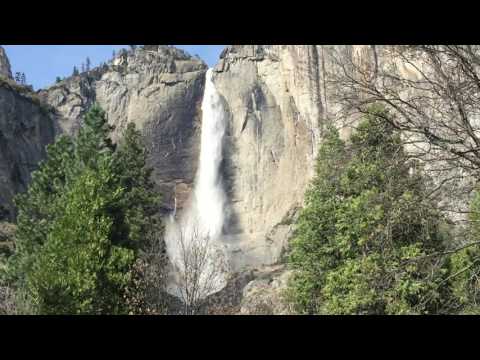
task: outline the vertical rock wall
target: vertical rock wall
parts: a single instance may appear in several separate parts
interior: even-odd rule
[[[308,182],[313,174],[314,160],[327,112],[326,96],[323,92],[323,48],[319,46],[269,46],[246,45],[227,47],[215,69],[214,83],[224,99],[229,113],[228,149],[224,166],[227,189],[231,205],[230,224],[230,236],[226,240],[231,250],[231,257],[236,269],[273,264],[279,260],[292,230],[291,223],[302,201]]]

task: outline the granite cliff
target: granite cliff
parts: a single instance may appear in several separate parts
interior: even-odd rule
[[[11,77],[10,65],[3,49],[0,46],[0,221],[4,218],[12,220],[15,214],[12,199],[16,193],[25,191],[30,180],[30,175],[45,155],[45,146],[54,141],[54,125],[51,116],[51,109],[47,106],[41,104],[38,97],[27,87],[17,85]]]
[[[235,272],[256,271],[261,274],[243,290],[242,313],[256,313],[258,309],[254,302],[260,302],[272,312],[286,313],[286,309],[279,304],[279,295],[288,275],[281,266],[282,258],[293,230],[293,223],[302,205],[304,193],[314,172],[315,156],[325,127],[329,122],[339,127],[344,138],[349,136],[355,117],[346,119],[340,116],[342,108],[335,100],[337,89],[329,80],[329,75],[335,72],[334,52],[337,60],[356,61],[367,66],[376,66],[388,57],[387,53],[369,46],[265,45],[235,45],[226,47],[214,69],[213,81],[226,109],[227,129],[224,158],[221,167],[229,210],[224,240],[229,252],[229,259]],[[131,51],[125,51],[100,68],[67,79],[35,94],[41,100],[39,104],[11,87],[0,85],[0,201],[9,205],[13,194],[26,188],[30,172],[44,155],[44,147],[57,135],[63,133],[74,134],[82,124],[82,116],[95,101],[106,110],[110,124],[115,126],[114,139],[118,139],[126,124],[133,121],[144,135],[154,173],[154,178],[164,196],[164,209],[166,213],[176,208],[181,209],[190,195],[198,163],[201,108],[207,65],[199,59],[169,46],[150,45]],[[9,63],[0,47],[0,76],[11,78]],[[400,70],[410,77],[411,69],[400,64]],[[44,112],[46,103],[56,112]],[[454,198],[455,192],[448,190]]]
[[[6,55],[5,51],[1,46],[0,48],[0,76],[4,76],[3,77],[8,79],[12,79],[12,76],[10,64],[8,57]]]

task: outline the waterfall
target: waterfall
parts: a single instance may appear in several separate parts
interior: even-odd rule
[[[204,96],[202,104],[202,121],[201,146],[199,167],[194,192],[197,208],[197,214],[200,227],[204,234],[209,233],[213,239],[217,239],[221,234],[224,222],[225,208],[226,199],[220,175],[220,167],[223,157],[223,142],[225,131],[225,112],[219,95],[212,80],[212,69],[208,69],[206,76],[206,80]]]
[[[166,227],[166,236],[167,252],[174,268],[174,275],[175,279],[169,287],[169,292],[181,298],[186,296],[184,289],[187,281],[193,282],[188,272],[197,266],[196,272],[200,274],[197,286],[203,288],[198,290],[198,297],[204,297],[222,289],[226,282],[225,275],[227,271],[226,256],[221,242],[226,210],[226,196],[224,190],[220,171],[220,167],[223,157],[223,144],[226,127],[225,113],[221,99],[212,80],[212,68],[206,72],[206,79],[202,107],[201,146],[198,171],[196,175],[193,193],[179,219],[173,213]]]

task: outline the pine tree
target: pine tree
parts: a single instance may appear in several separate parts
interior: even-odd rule
[[[446,273],[446,264],[426,256],[444,250],[441,228],[441,218],[434,204],[426,197],[425,180],[418,171],[410,173],[413,164],[404,153],[399,134],[383,118],[390,115],[383,109],[378,107],[361,124],[351,138],[351,144],[343,143],[336,130],[331,129],[319,152],[316,177],[306,195],[306,204],[299,218],[290,256],[290,264],[295,271],[289,290],[289,295],[298,311],[304,313],[347,314],[413,314],[442,312],[446,293],[440,285]]]
[[[155,185],[152,179],[153,169],[147,166],[147,152],[142,142],[140,133],[135,127],[135,123],[129,123],[120,142],[118,150],[115,154],[115,173],[119,174],[119,181],[123,189],[125,189],[124,203],[125,213],[125,232],[117,234],[118,241],[135,241],[141,248],[152,237],[157,236],[161,230],[161,225],[156,215],[159,209],[160,197],[155,189]]]
[[[22,72],[21,77],[21,83],[22,85],[26,85],[26,78],[25,73]]]
[[[21,74],[20,72],[16,72],[15,75],[15,80],[19,85],[21,82]]]
[[[98,168],[99,162],[103,161],[104,157],[100,155],[110,154],[114,152],[116,148],[109,135],[114,128],[108,124],[106,113],[96,104],[86,113],[84,121],[84,127],[81,128],[76,139],[76,149],[77,170],[81,171],[84,167],[88,167],[94,169]]]
[[[119,147],[113,144],[110,138],[111,127],[107,124],[106,113],[96,105],[86,114],[84,124],[75,140],[64,136],[48,147],[47,158],[33,174],[31,184],[26,194],[19,195],[16,201],[19,211],[16,253],[9,259],[8,269],[9,281],[19,290],[27,295],[36,311],[45,314],[91,314],[124,313],[131,311],[126,295],[128,288],[132,286],[134,265],[144,247],[161,228],[156,217],[159,197],[150,178],[151,172],[146,165],[146,153],[140,140],[140,135],[131,124],[127,129]]]
[[[90,61],[89,57],[86,58],[86,63],[85,68],[87,72],[90,71],[91,62]]]
[[[73,183],[63,197],[64,202],[63,213],[54,219],[45,246],[41,248],[31,270],[26,279],[32,298],[36,300],[37,311],[42,314],[81,314],[124,313],[128,312],[123,303],[122,296],[129,281],[129,272],[135,258],[134,249],[112,245],[112,231],[115,226],[109,211],[122,196],[122,190],[119,186],[111,188],[112,175],[107,163],[103,163],[96,171],[87,168]]]
[[[45,243],[54,219],[62,213],[62,194],[67,184],[68,178],[68,170],[74,166],[74,144],[71,138],[61,135],[54,143],[47,146],[47,158],[39,164],[39,169],[33,172],[31,183],[26,193],[17,195],[15,201],[18,209],[16,243],[16,253],[10,258],[9,275],[18,288],[26,289],[25,275],[32,271],[32,265],[39,251]]]
[[[74,66],[73,69],[72,76],[78,76],[79,74],[79,72],[76,66]]]

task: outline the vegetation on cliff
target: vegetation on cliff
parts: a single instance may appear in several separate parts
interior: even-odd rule
[[[32,87],[27,85],[22,85],[18,83],[13,80],[0,75],[0,86],[10,90],[19,95],[29,100],[33,103],[37,105],[42,112],[47,115],[55,111],[55,109],[41,100],[38,95],[34,92]]]

